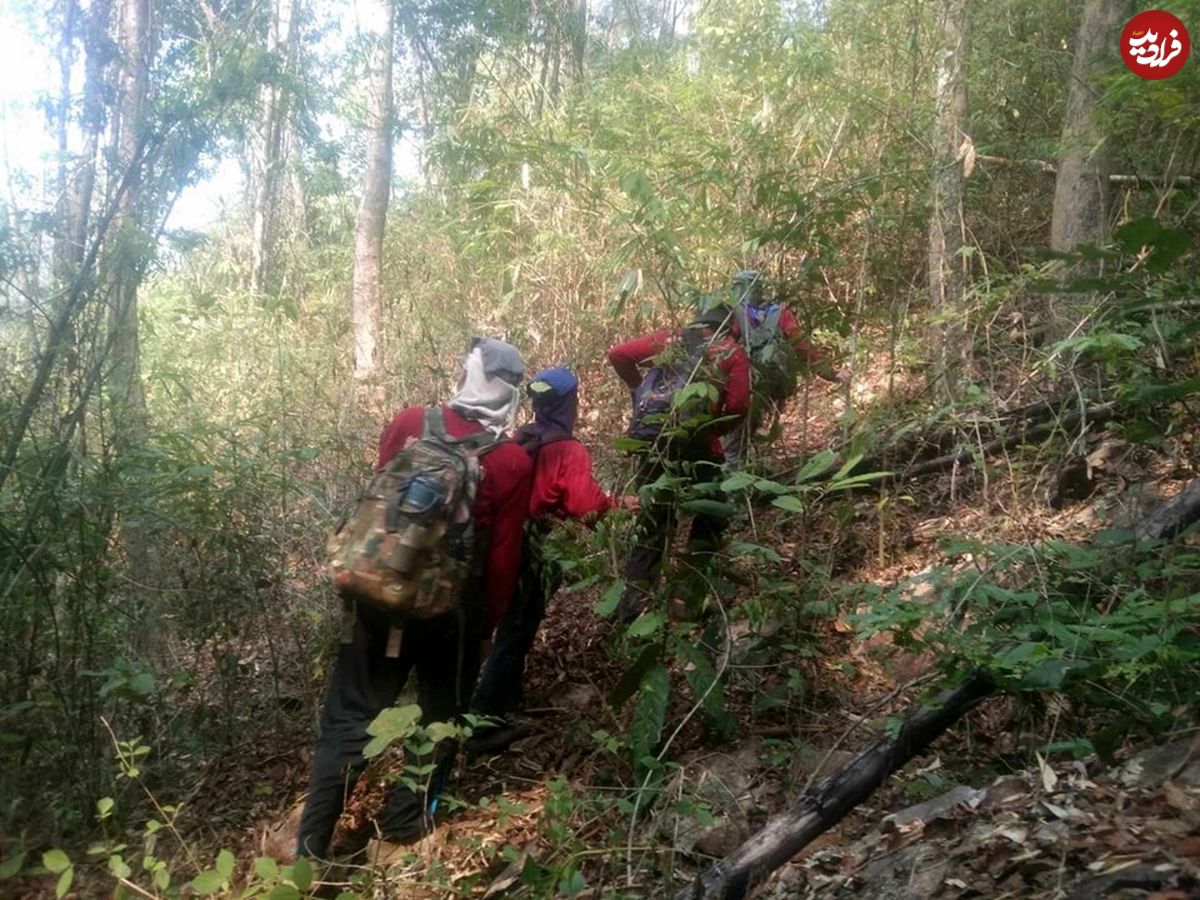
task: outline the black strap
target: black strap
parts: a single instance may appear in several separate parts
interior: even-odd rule
[[[450,436],[445,427],[444,412],[441,407],[430,407],[425,410],[423,434],[424,439],[433,438],[443,443],[462,446],[469,450],[473,450],[481,455],[503,442],[505,438],[496,436],[486,431],[472,433],[461,437]]]

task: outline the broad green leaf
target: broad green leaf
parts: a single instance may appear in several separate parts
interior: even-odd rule
[[[426,733],[430,741],[436,744],[449,739],[457,739],[460,735],[460,729],[455,725],[451,723],[439,722],[434,722],[425,727]]]
[[[618,606],[625,584],[623,580],[618,580],[610,584],[601,597],[594,605],[593,609],[598,616],[605,617],[611,616]]]
[[[98,818],[105,819],[109,817],[115,805],[112,797],[102,797],[97,802],[97,808]]]
[[[155,689],[155,680],[153,674],[148,672],[143,672],[136,675],[129,680],[129,687],[132,692],[138,696],[145,697],[154,693]]]
[[[363,750],[364,756],[371,758],[380,754],[393,742],[406,739],[416,732],[421,715],[420,706],[413,704],[402,707],[391,707],[384,710],[369,724],[366,731],[374,737]]]
[[[643,677],[628,734],[629,744],[635,763],[652,756],[661,736],[669,700],[669,680],[665,666],[659,663],[649,669]]]
[[[680,504],[681,508],[689,512],[716,518],[728,518],[733,515],[734,509],[729,503],[707,499],[692,499]]]
[[[257,877],[268,882],[278,877],[279,871],[278,863],[273,858],[267,857],[260,857],[255,860],[254,867],[254,871]]]
[[[297,889],[303,892],[308,891],[311,886],[313,878],[313,871],[311,863],[306,857],[299,857],[291,868],[290,879]]]
[[[232,853],[226,849],[222,849],[218,854],[216,862],[216,870],[220,873],[227,879],[232,877],[236,864],[236,859]]]
[[[734,473],[720,483],[720,489],[727,493],[739,491],[755,483],[756,477],[748,473],[739,471]]]
[[[795,478],[795,484],[801,484],[814,479],[825,473],[836,464],[837,456],[833,451],[823,450],[811,457],[802,468]]]
[[[802,500],[798,497],[794,495],[785,495],[774,498],[772,505],[786,511],[795,512],[804,512],[806,507]]]
[[[132,870],[120,854],[114,854],[108,858],[108,868],[111,874],[118,878],[123,878],[128,879],[132,874]]]
[[[583,892],[587,887],[587,882],[579,871],[575,870],[564,876],[558,887],[559,894],[569,897],[573,897]]]
[[[626,632],[628,636],[634,638],[647,636],[656,632],[666,620],[662,612],[655,610],[643,614],[630,625]]]
[[[71,866],[71,862],[66,853],[57,848],[44,852],[42,859],[43,866],[49,871],[54,874],[59,874]]]
[[[690,664],[684,673],[693,693],[697,699],[703,698],[703,707],[720,732],[728,737],[736,727],[736,719],[728,712],[724,691],[711,662],[701,647],[686,640],[678,640],[674,642],[675,652]]]
[[[55,893],[57,900],[61,900],[70,889],[73,882],[75,871],[73,866],[68,866],[61,874],[56,884]]]
[[[267,896],[269,900],[299,900],[301,893],[297,888],[289,884],[280,884],[275,886]]]
[[[650,442],[643,440],[624,436],[612,439],[612,447],[616,450],[624,452],[639,452],[645,450],[650,446]]]
[[[227,878],[218,871],[213,869],[199,873],[190,883],[192,890],[201,895],[207,895],[215,893],[224,887]]]
[[[5,880],[14,876],[22,869],[26,856],[25,852],[21,852],[0,863],[0,880]]]
[[[662,651],[662,645],[660,641],[646,646],[631,666],[623,672],[616,685],[610,693],[608,700],[609,706],[620,707],[638,689],[645,674],[661,659]]]

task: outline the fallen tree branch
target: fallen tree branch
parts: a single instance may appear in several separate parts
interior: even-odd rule
[[[961,448],[951,453],[912,465],[894,474],[887,480],[894,481],[917,477],[950,468],[956,465],[965,465],[1028,441],[1043,439],[1061,429],[1072,429],[1083,426],[1101,423],[1111,418],[1116,408],[1115,403],[1109,402],[1068,413],[1056,420],[1019,428],[1005,436],[991,440],[978,447]]]
[[[789,811],[775,817],[760,831],[727,857],[700,874],[693,884],[677,895],[677,900],[737,900],[822,833],[836,824],[852,809],[873,793],[888,777],[929,746],[934,740],[996,689],[988,673],[976,670],[958,687],[944,694],[931,706],[918,705],[909,711],[896,738],[880,740],[824,779]]]
[[[942,695],[933,706],[917,706],[909,710],[896,739],[880,739],[804,794],[790,810],[777,816],[731,854],[702,872],[689,887],[677,894],[676,900],[738,900],[820,835],[835,825],[894,773],[921,752],[964,715],[994,692],[997,686],[986,671],[976,670],[958,687]],[[1200,478],[1195,479],[1170,501],[1160,504],[1136,525],[1133,532],[1139,538],[1172,539],[1200,519]],[[1074,423],[1102,411],[1111,416],[1113,403],[1075,414]],[[1066,418],[1045,427],[1071,427]],[[1094,882],[1085,882],[1078,890],[1092,887]],[[1092,896],[1085,891],[1077,896]]]
[[[1147,539],[1172,539],[1192,524],[1200,520],[1200,478],[1196,478],[1171,500],[1158,506],[1135,527],[1135,537]]]
[[[1154,175],[1115,173],[1107,176],[1110,183],[1142,183],[1162,186],[1191,185],[1200,181],[1200,177],[1192,175]],[[1016,159],[976,153],[975,159],[980,162],[989,163],[1006,167],[1029,167],[1051,175],[1057,175],[1057,167],[1048,161],[1033,159]]]

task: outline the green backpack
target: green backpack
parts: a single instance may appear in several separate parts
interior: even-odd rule
[[[362,603],[391,614],[393,620],[426,619],[458,609],[462,586],[472,572],[476,554],[473,508],[481,473],[478,459],[501,441],[486,432],[459,438],[448,437],[440,408],[426,409],[422,437],[411,441],[376,475],[328,539],[329,573],[342,600]]]

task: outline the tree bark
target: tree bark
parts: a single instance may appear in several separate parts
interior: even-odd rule
[[[1115,48],[1123,16],[1128,7],[1127,0],[1087,0],[1083,7],[1066,99],[1052,213],[1050,244],[1053,250],[1071,252],[1081,244],[1102,244],[1109,234],[1109,177],[1111,165],[1097,108],[1103,78],[1115,62]],[[1067,335],[1079,317],[1086,295],[1046,294],[1044,300],[1043,318],[1046,337],[1052,341]],[[1099,261],[1077,263],[1076,275],[1095,274]]]
[[[371,23],[370,82],[366,168],[363,175],[362,196],[356,218],[353,290],[354,375],[361,379],[369,377],[375,370],[382,318],[382,248],[392,173],[392,137],[394,13],[390,0],[376,0],[375,22]]]
[[[287,163],[285,137],[290,116],[288,77],[293,74],[297,47],[297,28],[298,0],[276,0],[267,37],[267,52],[273,60],[273,77],[261,88],[259,120],[251,153],[251,292],[260,294],[268,281],[278,226],[281,176]]]
[[[137,321],[138,289],[148,252],[138,216],[141,193],[140,163],[144,105],[147,92],[150,43],[150,0],[121,0],[118,12],[118,49],[117,94],[113,122],[113,145],[120,173],[128,173],[127,188],[119,199],[110,237],[113,246],[112,259],[109,325],[113,338],[109,383],[113,398],[118,452],[141,444],[145,429],[145,402],[141,378]]]
[[[932,141],[934,152],[928,262],[928,272],[931,307],[936,322],[930,336],[937,377],[952,397],[963,370],[969,366],[970,353],[963,321],[963,298],[965,275],[963,203],[964,189],[963,149],[970,146],[963,129],[967,109],[966,70],[969,46],[966,0],[941,0],[938,14],[940,39],[934,92],[935,120]]]
[[[692,885],[677,895],[677,900],[737,900],[825,831],[837,823],[852,809],[868,797],[891,775],[924,750],[952,725],[994,691],[995,685],[985,672],[976,671],[959,687],[942,695],[932,707],[918,705],[909,710],[897,738],[879,740],[822,781],[790,810],[771,819],[763,829],[718,863],[701,873]]]

